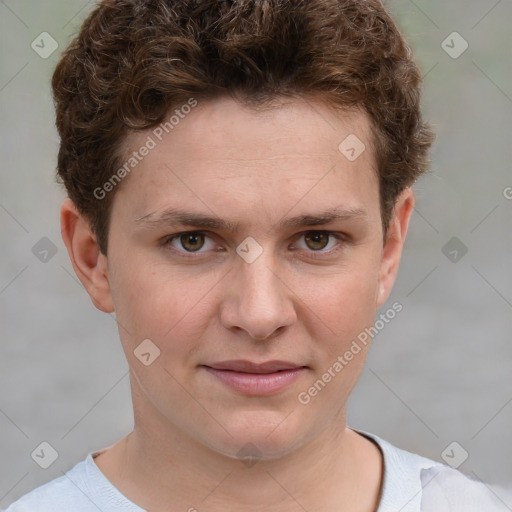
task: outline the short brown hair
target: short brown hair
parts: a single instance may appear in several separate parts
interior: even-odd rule
[[[269,106],[275,98],[317,95],[334,108],[358,107],[368,114],[372,124],[375,155],[379,177],[380,204],[383,227],[386,232],[397,195],[427,169],[427,155],[434,136],[419,112],[421,75],[399,30],[379,0],[103,0],[84,21],[79,33],[62,55],[52,78],[57,126],[61,139],[58,161],[58,175],[78,209],[89,221],[103,253],[107,253],[109,217],[114,191],[101,200],[93,192],[108,180],[122,163],[121,145],[129,132],[159,125],[171,108],[190,101],[228,95],[253,106]]]

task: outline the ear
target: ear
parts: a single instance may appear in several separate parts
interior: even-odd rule
[[[397,275],[403,247],[405,240],[410,219],[415,202],[414,192],[408,187],[397,197],[383,247],[379,278],[379,286],[377,294],[377,307],[379,307],[386,301],[389,296]]]
[[[62,237],[67,249],[74,271],[87,291],[95,307],[104,312],[110,313],[114,310],[107,270],[107,257],[101,253],[94,234],[91,230],[88,222],[79,212],[75,205],[70,199],[66,199],[61,206],[60,214],[61,218],[61,229]]]

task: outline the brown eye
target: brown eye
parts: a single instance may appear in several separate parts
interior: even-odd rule
[[[194,252],[202,248],[204,244],[205,240],[205,235],[201,233],[185,233],[180,236],[180,241],[183,248],[189,252]]]
[[[329,241],[330,234],[327,232],[311,232],[304,235],[304,239],[308,247],[313,250],[320,250],[324,249],[327,245]]]
[[[207,233],[200,231],[191,231],[187,232],[176,233],[168,236],[162,239],[162,244],[170,249],[174,255],[178,255],[184,258],[198,258],[202,256],[207,256],[208,253],[219,252],[219,249],[214,240]]]

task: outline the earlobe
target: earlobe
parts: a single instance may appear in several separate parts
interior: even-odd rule
[[[377,307],[380,307],[388,298],[396,278],[410,219],[415,202],[414,192],[408,186],[399,196],[396,201],[392,216],[389,225],[382,253],[381,265],[379,279],[379,284],[377,296]]]
[[[66,199],[61,206],[60,212],[62,237],[65,244],[72,264],[76,274],[87,291],[93,303],[99,310],[109,313],[114,311],[113,303],[107,271],[107,259],[100,251],[95,236],[91,230],[88,221],[83,217],[70,199]]]

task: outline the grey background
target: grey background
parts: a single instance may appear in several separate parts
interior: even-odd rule
[[[512,61],[511,0],[449,1],[396,0],[388,2],[413,48],[425,76],[424,110],[438,137],[432,153],[432,172],[416,184],[417,201],[399,277],[392,295],[384,310],[396,300],[403,304],[403,310],[375,339],[367,366],[349,403],[349,425],[374,433],[403,448],[439,460],[444,449],[455,440],[470,454],[460,469],[486,482],[504,485],[512,483],[512,234],[512,200],[507,200],[503,191],[512,185]],[[61,475],[93,450],[112,444],[133,428],[126,361],[120,347],[114,318],[96,310],[74,274],[60,236],[59,205],[65,194],[54,181],[58,139],[55,131],[49,81],[58,56],[93,4],[76,0],[27,1],[1,0],[0,5],[0,33],[1,182],[0,195],[1,251],[0,284],[0,509],[35,486]],[[33,462],[31,453],[43,441],[50,442],[60,456],[46,471]],[[58,50],[45,60],[31,48],[31,42],[45,30],[60,44]],[[455,30],[469,43],[469,48],[455,60],[440,45]],[[44,236],[56,245],[57,253],[45,263],[36,258],[31,249]],[[469,251],[457,262],[451,262],[441,249],[455,236]]]

